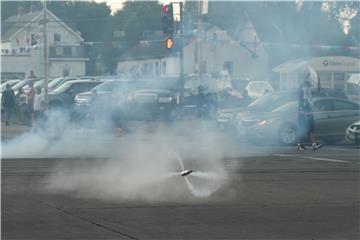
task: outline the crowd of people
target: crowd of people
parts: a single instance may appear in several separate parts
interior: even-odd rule
[[[45,103],[43,94],[40,87],[35,88],[33,83],[29,83],[29,89],[26,93],[21,87],[16,94],[14,92],[9,84],[6,85],[6,90],[2,94],[2,108],[3,120],[7,126],[12,122],[16,122],[23,125],[27,125],[31,126],[42,121],[45,117],[44,113],[45,107]]]

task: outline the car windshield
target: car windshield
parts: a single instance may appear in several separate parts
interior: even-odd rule
[[[114,91],[117,86],[118,82],[114,81],[106,81],[102,83],[93,88],[93,90],[95,90],[99,92],[110,92]]]
[[[70,88],[73,83],[74,82],[69,81],[67,82],[66,82],[57,87],[53,92],[54,93],[61,93],[66,91]]]
[[[266,110],[270,111],[276,107],[280,106],[278,105],[285,102],[286,102],[291,94],[270,93],[269,93],[257,99],[249,105],[249,108],[259,110]]]
[[[0,88],[2,92],[3,91],[6,89],[7,84],[10,84],[8,85],[13,86],[15,82],[15,84],[16,84],[18,80],[10,80],[2,84],[1,84]]]
[[[49,88],[53,88],[57,86],[61,81],[63,81],[64,78],[60,77],[61,78],[56,78],[52,81],[50,82],[48,86]]]

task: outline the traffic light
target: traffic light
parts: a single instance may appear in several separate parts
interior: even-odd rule
[[[172,49],[174,42],[173,44],[173,40],[171,36],[169,36],[166,40],[165,44],[167,49]]]
[[[164,33],[167,34],[173,34],[174,30],[174,25],[173,8],[173,4],[171,3],[167,5],[164,5],[162,8],[163,15],[162,18],[162,28]]]

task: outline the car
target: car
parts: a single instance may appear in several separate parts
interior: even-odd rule
[[[175,118],[177,111],[177,106],[179,102],[178,87],[178,78],[174,77],[162,77],[164,78],[146,80],[146,82],[142,88],[138,90],[130,92],[127,97],[127,113],[130,119],[144,120],[157,119],[161,119],[170,120]]]
[[[0,92],[3,92],[6,88],[6,87],[8,84],[12,87],[13,86],[22,80],[17,79],[13,79],[11,80],[7,80],[7,81],[2,83],[0,86]]]
[[[360,145],[360,120],[349,125],[346,130],[346,139],[353,142],[358,145]]]
[[[58,87],[67,81],[74,80],[95,80],[95,78],[93,77],[75,77],[77,76],[72,77],[68,76],[69,77],[59,77],[52,79],[52,80],[48,85],[48,91],[51,92]]]
[[[296,143],[301,135],[298,123],[298,101],[292,101],[272,110],[271,112],[259,112],[249,114],[238,122],[237,129],[239,137],[258,143],[263,142],[278,142],[287,145],[292,145]],[[313,111],[315,131],[316,137],[328,143],[335,143],[343,140],[345,135],[345,130],[349,124],[360,118],[360,105],[346,99],[332,98],[325,97],[325,98],[320,97],[313,100]]]
[[[133,91],[140,87],[143,82],[137,80],[127,79],[118,79],[116,80],[108,80],[103,82],[95,87],[89,91],[83,92],[80,93],[75,96],[75,104],[79,107],[88,106],[95,101],[99,100],[106,101],[108,97],[115,93],[121,92],[125,94],[126,94],[131,91]]]
[[[235,129],[238,122],[245,116],[249,113],[260,112],[270,112],[274,109],[286,103],[297,100],[298,96],[298,89],[292,89],[285,91],[278,91],[270,92],[259,98],[255,100],[246,107],[226,108],[219,111],[217,117],[217,124],[219,128],[231,132]],[[343,91],[335,89],[329,88],[321,88],[319,92],[317,88],[312,88],[312,95],[315,97],[333,97],[337,98],[348,99],[348,95]]]
[[[274,90],[270,83],[266,81],[250,81],[246,87],[247,92],[248,90],[248,95],[253,98],[258,98],[269,92],[273,92]]]
[[[356,102],[360,102],[360,73],[353,73],[355,74],[351,74],[351,75],[347,82],[346,87],[346,91],[352,101]]]
[[[92,80],[78,79],[76,80],[71,80],[67,81],[61,85],[51,92],[48,96],[49,108],[72,108],[73,106],[75,96],[79,93],[82,92],[88,91],[103,82],[98,80]]]

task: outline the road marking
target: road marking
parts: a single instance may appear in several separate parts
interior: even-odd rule
[[[353,162],[342,160],[326,158],[318,157],[312,157],[296,155],[286,154],[275,154],[276,156],[285,157],[294,157],[308,159],[319,161],[333,162],[342,163],[351,163],[358,164],[360,163],[354,162]]]

